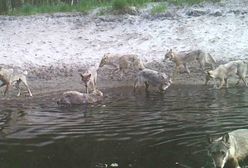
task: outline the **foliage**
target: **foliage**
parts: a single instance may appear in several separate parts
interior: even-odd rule
[[[206,1],[210,1],[214,2],[215,1],[216,2],[220,0],[166,0],[167,2],[172,4],[179,5],[191,5],[200,3]]]
[[[205,1],[209,1],[216,2],[221,0],[0,0],[0,14],[17,15],[27,15],[39,13],[65,12],[70,12],[74,11],[83,12],[88,12],[88,11],[98,7],[112,7],[112,9],[117,10],[121,10],[125,9],[130,6],[141,6],[147,3],[152,2],[161,2],[161,1],[174,4],[177,5],[182,5],[187,4],[191,5],[197,3],[199,3]],[[164,12],[166,10],[166,6],[160,5],[153,8],[153,14]]]
[[[128,4],[127,0],[114,0],[112,4],[112,8],[115,10],[124,10],[128,5]]]
[[[167,7],[165,3],[160,3],[156,5],[152,8],[151,13],[152,15],[161,14],[159,13],[164,13],[167,9]]]

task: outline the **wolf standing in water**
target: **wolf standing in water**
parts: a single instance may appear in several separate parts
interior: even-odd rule
[[[137,86],[145,85],[146,89],[147,91],[150,85],[151,85],[158,88],[160,90],[165,91],[171,84],[172,83],[171,78],[164,73],[163,73],[153,70],[146,68],[139,72],[138,73],[134,83],[134,92]]]
[[[2,85],[1,83],[0,87],[2,87],[6,85],[5,92],[4,90],[4,95],[6,95],[9,90],[9,89],[11,85],[15,85],[18,90],[18,92],[17,96],[20,96],[21,94],[20,83],[23,83],[27,89],[30,96],[32,96],[32,93],[27,82],[27,78],[26,77],[28,73],[29,72],[25,71],[20,73],[13,72],[15,71],[12,69],[8,69],[0,67],[0,81],[2,81]]]
[[[239,129],[234,131],[233,131],[222,136],[215,140],[211,137],[208,138],[209,146],[209,150],[208,148],[209,153],[212,158],[215,168],[222,168],[226,167],[231,168],[241,168],[238,162],[248,156],[248,129]]]
[[[86,89],[86,93],[89,93],[89,91],[88,87],[90,86],[92,88],[90,89],[94,91],[96,90],[97,80],[97,68],[95,67],[91,67],[88,69],[83,73],[80,73],[81,79],[82,80],[84,84]]]

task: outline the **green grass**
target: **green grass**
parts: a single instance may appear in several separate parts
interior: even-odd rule
[[[100,3],[96,0],[84,0],[78,4],[72,5],[64,3],[53,4],[49,5],[45,5],[37,6],[29,4],[23,4],[22,7],[16,9],[7,13],[9,15],[31,15],[41,13],[47,13],[66,12],[82,12],[86,13],[95,8],[100,7],[104,7],[111,6],[110,2],[104,2]]]
[[[198,4],[202,2],[208,2],[206,1],[214,2],[218,2],[221,0],[166,0],[168,3],[178,5],[191,5]]]
[[[41,13],[46,13],[67,12],[81,12],[86,13],[93,9],[100,7],[106,7],[111,8],[114,10],[125,10],[127,7],[132,6],[140,7],[150,2],[156,2],[159,0],[100,0],[80,0],[82,1],[78,4],[72,5],[64,3],[56,3],[39,5],[24,4],[20,7],[13,10],[7,11],[1,11],[1,9],[4,10],[4,8],[0,8],[0,13],[6,14],[9,15],[31,15]],[[161,0],[170,4],[181,5],[191,5],[199,3],[205,1],[220,1],[218,0]],[[156,14],[165,12],[167,9],[165,3],[161,3],[153,8],[152,10],[152,14]]]
[[[126,9],[129,5],[127,1],[128,0],[114,0],[112,3],[112,8],[115,10],[122,10]]]
[[[160,3],[156,5],[152,8],[151,13],[153,15],[155,15],[163,13],[167,10],[167,7],[165,3]]]

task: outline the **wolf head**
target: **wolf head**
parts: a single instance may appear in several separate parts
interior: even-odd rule
[[[205,71],[206,76],[205,77],[205,85],[207,85],[207,83],[212,79],[210,78],[214,78],[213,73],[213,71],[211,70],[209,71]]]
[[[81,79],[84,83],[87,87],[87,85],[91,77],[91,74],[81,74],[80,72]]]
[[[173,51],[172,50],[171,48],[165,55],[164,59],[164,63],[166,60],[172,60],[170,61],[174,60],[175,55]]]
[[[91,94],[93,95],[102,97],[103,95],[103,93],[99,90],[95,89],[97,90],[94,90]]]
[[[215,77],[212,70],[208,70],[210,71],[207,71],[207,76],[208,74],[209,78],[215,78]]]
[[[164,73],[160,73],[159,75],[160,79],[160,84],[159,89],[163,91],[165,91],[172,83],[172,82],[171,78]]]
[[[210,145],[209,146],[208,150],[209,154],[211,157],[213,161],[215,168],[223,168],[225,165],[228,159],[230,146],[230,140],[229,135],[227,132],[226,134],[219,138],[215,140],[211,137],[208,137],[208,141]]]
[[[104,55],[100,62],[99,67],[103,67],[108,61],[109,59],[110,53],[106,53],[108,54],[104,54]]]

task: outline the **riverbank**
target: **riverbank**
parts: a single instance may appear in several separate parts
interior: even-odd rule
[[[160,14],[154,15],[149,14],[150,7],[140,10],[136,15],[124,14],[126,15],[109,15],[99,16],[96,10],[87,15],[79,13],[65,13],[49,14],[29,16],[0,16],[0,52],[0,65],[4,67],[11,67],[17,69],[27,70],[29,73],[29,83],[35,95],[54,91],[74,89],[80,90],[83,89],[78,73],[83,71],[88,67],[99,63],[102,57],[106,53],[117,53],[122,54],[127,53],[138,54],[147,67],[164,72],[171,75],[174,65],[170,62],[162,62],[165,52],[171,48],[177,51],[184,51],[197,49],[201,49],[213,55],[219,64],[231,60],[247,58],[248,20],[248,11],[245,7],[248,2],[247,0],[239,1],[227,0],[216,3],[205,3],[188,7],[182,7],[172,6],[165,12]],[[192,75],[181,74],[174,82],[180,83],[204,84],[204,75],[198,72],[198,64],[196,69],[192,69]],[[111,85],[109,81],[99,81],[100,88]],[[115,81],[113,85],[119,84],[124,82]]]

